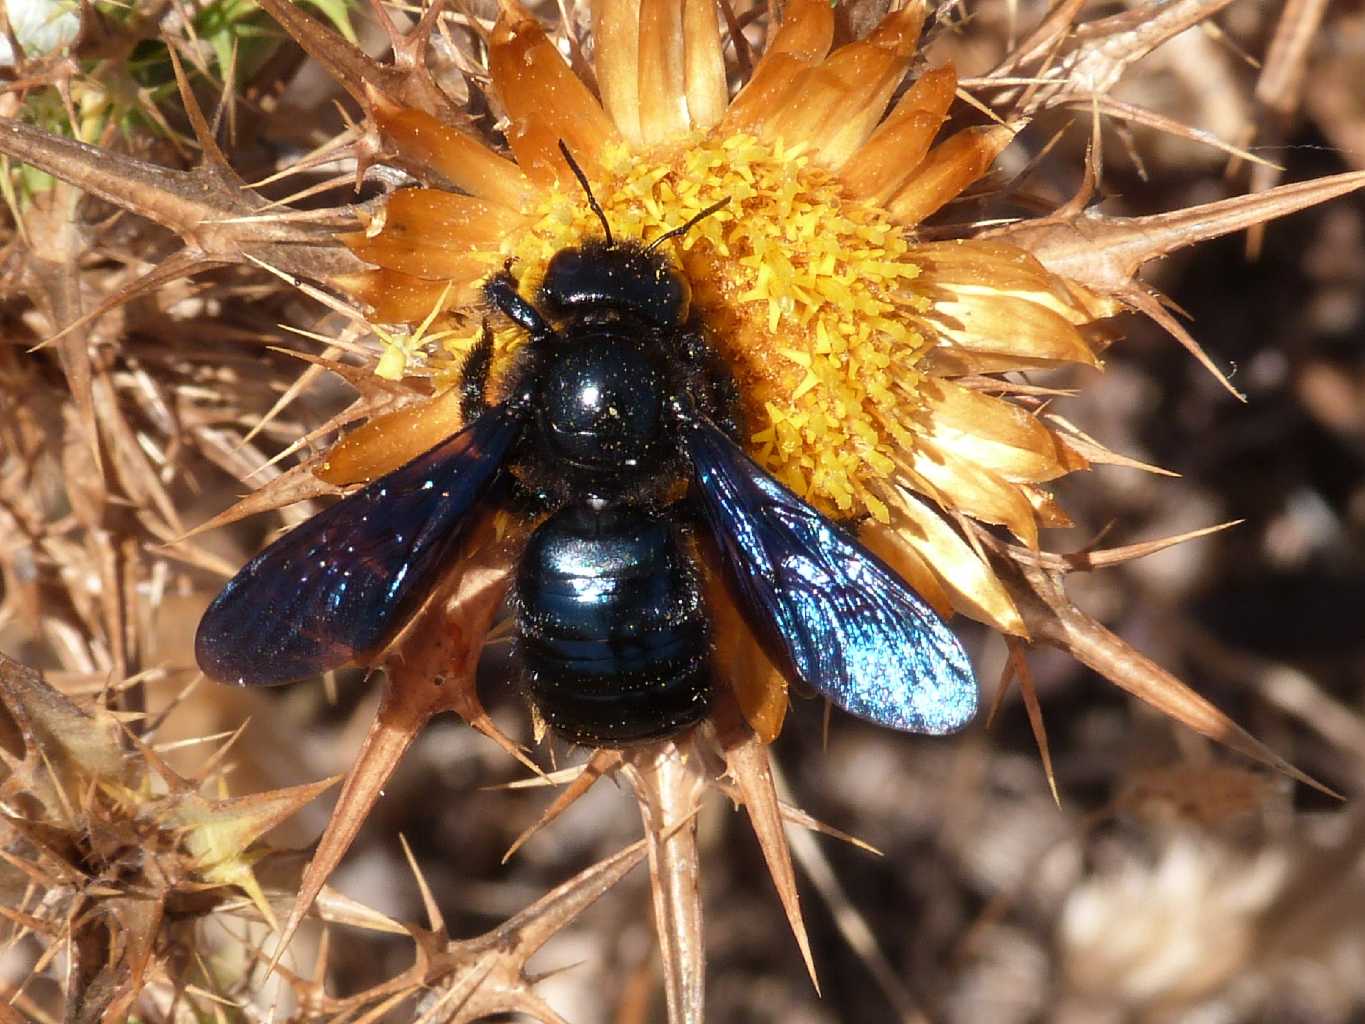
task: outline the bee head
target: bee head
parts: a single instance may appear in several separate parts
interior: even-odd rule
[[[624,313],[632,314],[657,327],[680,326],[687,320],[690,304],[690,288],[684,276],[657,250],[666,241],[684,234],[699,221],[715,213],[728,203],[728,197],[702,210],[685,223],[666,232],[647,244],[615,241],[606,215],[591,189],[589,180],[562,139],[558,144],[565,161],[583,189],[590,206],[602,225],[604,238],[559,251],[551,260],[540,290],[539,301],[553,317],[575,314],[609,318]]]
[[[614,244],[604,240],[593,240],[579,247],[563,249],[551,259],[540,290],[539,303],[549,315],[556,318],[577,314],[599,314],[604,317],[622,313],[632,314],[654,326],[663,327],[679,326],[687,320],[690,303],[690,288],[686,280],[663,255],[636,244]]]

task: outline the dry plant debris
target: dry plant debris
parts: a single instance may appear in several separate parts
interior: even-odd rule
[[[1310,343],[1362,329],[1360,207],[1337,203],[1295,270],[1310,295],[1237,377],[1204,326],[1255,302],[1236,280],[1205,275],[1211,313],[1188,328],[1175,301],[1191,246],[1243,232],[1263,260],[1286,257],[1264,225],[1361,189],[1365,116],[1349,45],[1365,28],[1357,12],[1293,0],[1274,12],[1231,0],[1188,0],[1093,12],[1083,4],[726,3],[617,0],[543,7],[219,0],[81,5],[9,0],[0,51],[0,168],[8,210],[0,270],[0,650],[0,878],[10,930],[0,1012],[38,1020],[470,1021],[515,1012],[543,1021],[774,1018],[799,1006],[813,1019],[1073,1019],[1098,1014],[1348,1017],[1365,995],[1340,964],[1362,948],[1345,908],[1358,905],[1359,814],[1326,803],[1295,808],[1285,777],[1327,793],[1358,788],[1360,631],[1290,654],[1219,639],[1216,614],[1188,620],[1190,547],[1247,513],[1196,474],[1169,480],[1166,457],[1220,480],[1219,458],[1245,466],[1245,408],[1268,389],[1303,412],[1282,473],[1290,490],[1245,561],[1296,568],[1350,549],[1365,528],[1359,351]],[[295,524],[328,495],[390,469],[459,425],[449,391],[479,326],[478,281],[510,258],[528,295],[550,255],[596,229],[556,151],[561,138],[579,155],[619,232],[651,238],[725,196],[732,205],[674,245],[746,395],[754,456],[821,509],[845,517],[935,605],[1004,635],[991,732],[914,745],[835,721],[824,754],[818,724],[788,723],[786,685],[720,593],[712,595],[728,684],[710,721],[683,739],[629,751],[597,751],[563,772],[526,752],[539,733],[511,692],[484,708],[475,677],[509,672],[497,625],[520,527],[502,516],[471,537],[455,573],[386,652],[377,686],[345,671],[309,694],[229,694],[197,678],[188,639],[211,590],[260,544],[266,512]],[[804,830],[832,831],[790,803],[772,753],[789,750],[810,806],[881,847],[887,865],[872,868],[855,842],[816,848]],[[1039,529],[1103,528],[1114,514],[1169,527],[1155,539],[1051,551]],[[1306,775],[1157,661],[1223,684]],[[560,794],[529,818],[523,787],[472,795],[519,764]],[[307,858],[288,851],[318,832],[304,806],[342,773],[338,802]],[[1147,326],[1123,311],[1142,313],[1195,356],[1206,379],[1145,344]],[[1302,163],[1303,109],[1350,170]],[[1039,646],[1055,647],[1141,702],[1117,704]],[[729,838],[712,792],[745,809],[758,849]],[[552,937],[590,961],[565,972],[529,964]],[[645,836],[636,842],[621,816],[603,777],[635,793]],[[1313,443],[1336,459],[1327,490],[1298,474]],[[831,910],[804,917],[793,853]],[[1347,602],[1363,568],[1354,553],[1325,585]],[[1314,990],[1293,965],[1308,949],[1331,979]],[[1193,734],[1211,738],[1278,774],[1221,760]],[[774,908],[785,918],[801,956],[761,926]],[[1236,586],[1236,558],[1224,554],[1207,589]],[[823,1004],[802,996],[792,966],[822,980]],[[497,332],[495,387],[519,339]],[[1185,460],[1178,426],[1199,435],[1210,454]],[[1010,683],[1017,682],[1027,729],[1008,726]],[[370,908],[327,887],[332,877],[364,888]],[[735,905],[703,898],[702,865]],[[427,724],[451,710],[481,735]],[[1140,630],[1157,639],[1149,657],[1122,637]],[[1019,731],[1036,741],[1045,771],[1030,766]],[[648,861],[648,895],[629,872]],[[843,964],[836,931],[863,966]]]

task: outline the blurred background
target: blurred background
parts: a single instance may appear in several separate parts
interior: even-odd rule
[[[792,837],[822,995],[814,994],[745,817],[713,795],[702,820],[710,1020],[810,1022],[1344,1022],[1365,1019],[1365,817],[1359,809],[1365,763],[1365,203],[1356,195],[1270,224],[1253,259],[1244,234],[1203,244],[1149,268],[1148,279],[1190,315],[1192,332],[1247,399],[1243,405],[1152,322],[1126,315],[1103,371],[1038,381],[1079,391],[1052,407],[1109,448],[1179,475],[1168,478],[1112,466],[1067,478],[1059,493],[1076,526],[1044,537],[1049,551],[1118,546],[1240,519],[1236,527],[1115,568],[1068,578],[1074,601],[1215,703],[1275,751],[1346,798],[1340,802],[1230,754],[1163,718],[1064,656],[1040,647],[1029,654],[1046,721],[1061,806],[1054,804],[1023,707],[1012,693],[995,718],[946,741],[896,735],[835,714],[824,742],[820,705],[799,699],[774,750],[788,798],[820,820],[872,844],[881,857],[827,836]],[[420,735],[332,883],[337,889],[401,921],[422,921],[421,899],[397,837],[405,835],[455,937],[486,931],[554,886],[640,836],[639,814],[628,791],[604,782],[504,866],[501,855],[552,798],[544,789],[496,789],[526,773],[489,741],[447,716]],[[1135,64],[1113,94],[1282,164],[1284,182],[1365,169],[1365,5],[1352,0],[1290,5],[1239,0]],[[80,468],[59,358],[27,350],[44,335],[19,276],[13,215],[0,311],[0,389],[10,446],[26,444],[22,418],[47,438],[32,485],[0,502],[5,585],[0,647],[70,693],[96,693],[104,672],[86,636],[97,633],[99,576],[80,531]],[[236,388],[240,410],[269,409],[287,361],[261,346],[294,342],[276,324],[338,330],[309,299],[238,269],[145,298],[103,324],[101,344],[122,331],[147,373],[170,344],[193,349],[179,380]],[[322,685],[253,693],[201,684],[186,695],[158,735],[165,742],[249,726],[231,754],[233,792],[259,792],[346,771],[374,714],[378,692],[352,671]],[[538,991],[574,1024],[663,1020],[646,873],[639,869],[546,945],[532,966],[553,973]],[[230,159],[248,182],[310,150],[351,102],[290,43],[274,40],[238,71],[246,103]],[[1247,191],[1251,166],[1199,141],[1106,124],[1101,210],[1118,217],[1174,210]],[[135,585],[158,595],[138,626],[149,708],[165,707],[191,683],[193,626],[222,579],[207,565],[153,559]],[[1043,4],[982,2],[944,8],[928,61],[954,60],[964,78],[987,71],[1044,14]],[[1054,208],[1080,188],[1089,114],[1051,111],[1001,159],[1005,177],[1024,170],[1056,130],[1068,129],[1027,178],[1027,191]],[[404,970],[414,955],[409,939],[336,929],[330,938],[335,992],[355,991]],[[1307,51],[1299,102],[1282,111],[1258,90],[1258,67],[1282,18],[1322,14]],[[222,511],[242,489],[200,446],[189,448],[170,493],[187,527]],[[502,644],[484,656],[481,692],[501,729],[527,743],[531,732]],[[341,407],[348,393],[340,383],[311,388],[255,444],[270,455]],[[199,538],[220,566],[239,566],[280,522],[266,515]],[[962,622],[988,701],[1005,660],[1002,641]],[[286,823],[273,844],[304,847],[322,830],[330,795]],[[124,219],[102,229],[103,258],[120,267],[119,234],[171,251],[170,240]],[[31,969],[37,946],[29,940],[0,955],[0,975],[12,986]],[[184,165],[182,147],[162,139],[137,150],[151,160]],[[351,12],[360,38],[378,54],[382,39],[368,10]],[[306,968],[318,937],[306,929],[294,953]],[[238,414],[198,425],[239,437]],[[1084,19],[1121,12],[1121,4],[1085,4]],[[307,200],[319,206],[349,200],[341,187]],[[52,529],[38,544],[25,525],[36,515]],[[40,981],[26,991],[50,1001],[56,982]],[[205,311],[212,329],[179,334]],[[973,210],[948,208],[939,221],[970,219]],[[559,747],[560,765],[583,757]]]

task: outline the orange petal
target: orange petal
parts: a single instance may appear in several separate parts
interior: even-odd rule
[[[852,78],[845,93],[823,126],[824,132],[819,140],[818,159],[825,165],[838,170],[866,142],[882,118],[891,97],[902,81],[917,46],[925,12],[921,4],[911,4],[902,10],[888,14],[864,42],[885,54],[884,67],[872,66]],[[836,62],[842,53],[854,47],[847,47],[838,52],[827,64]]]
[[[683,17],[683,32],[685,43],[685,85],[688,110],[693,128],[706,129],[719,123],[725,114],[729,100],[719,24],[715,0],[684,0]]]
[[[605,145],[620,139],[609,117],[572,70],[538,24],[512,0],[503,0],[503,11],[494,28],[489,46],[489,68],[495,88],[512,123],[512,134],[533,119],[538,123],[538,131],[550,135],[556,144],[562,139],[585,168],[595,167]],[[553,159],[547,162],[558,178],[568,184],[573,181],[563,160]],[[533,181],[537,176],[528,169]]]
[[[916,387],[926,408],[919,427],[939,450],[946,449],[1001,476],[1007,481],[1032,483],[1054,479],[1069,472],[1086,468],[1087,463],[1059,441],[1046,426],[1019,405],[937,378],[924,378]]]
[[[726,125],[736,131],[758,127],[776,108],[776,104],[786,95],[800,75],[828,53],[833,40],[834,22],[832,6],[823,0],[792,0],[785,9],[782,23],[756,66],[749,82],[732,103],[724,119]]]
[[[640,116],[639,77],[640,0],[595,0],[592,5],[593,37],[595,42],[594,65],[603,106],[624,138],[633,145],[639,146],[643,139]]]
[[[844,46],[820,65],[807,71],[768,118],[764,134],[771,139],[782,138],[787,144],[808,143],[822,154],[828,141],[833,144],[836,151],[850,151],[864,140],[860,136],[851,147],[844,133],[851,127],[858,131],[866,118],[866,106],[879,93],[885,93],[873,117],[865,123],[867,133],[880,116],[891,91],[903,73],[906,62],[891,52],[866,42]]]
[[[950,65],[928,71],[918,79],[897,104],[885,121],[875,129],[865,145],[849,158],[841,170],[841,177],[855,195],[884,206],[922,162],[941,126],[955,94],[957,77],[954,68]]]
[[[472,197],[431,189],[403,189],[392,194],[385,208],[383,227],[377,235],[353,234],[342,238],[361,259],[427,279],[461,279],[486,273],[497,259],[500,240],[523,224],[522,216],[505,207]]]
[[[868,141],[840,170],[840,175],[853,195],[885,207],[890,198],[921,163],[944,119],[927,111],[915,111],[898,121],[893,129]]]
[[[706,602],[712,618],[714,646],[713,664],[718,674],[730,684],[745,720],[764,742],[772,742],[780,732],[789,704],[786,678],[767,655],[748,622],[738,608],[721,572],[709,571],[715,557],[704,560]]]
[[[763,136],[770,141],[781,140],[789,146],[801,143],[814,143],[819,128],[831,114],[844,91],[846,85],[832,72],[822,67],[805,68],[792,79],[789,88],[764,113],[761,124]]]
[[[384,232],[405,232],[414,236],[426,233],[444,247],[472,249],[496,246],[506,234],[514,231],[523,225],[525,218],[520,214],[503,206],[476,198],[433,189],[401,189],[391,194],[385,208]]]
[[[409,323],[424,320],[440,303],[444,310],[471,304],[479,300],[478,277],[452,285],[449,281],[424,279],[388,268],[333,277],[331,283],[373,309],[372,320],[383,323]]]
[[[639,95],[641,136],[648,146],[679,137],[688,131],[690,123],[685,93],[685,68],[681,5],[674,0],[640,0],[639,23]]]
[[[934,447],[927,439],[921,439],[914,449],[902,454],[905,465],[913,475],[926,481],[948,506],[982,521],[1005,526],[1032,548],[1037,548],[1037,524],[1031,505],[1019,489],[991,471],[966,460],[951,450]]]
[[[1072,362],[1098,367],[1098,361],[1076,326],[1046,306],[1029,300],[984,292],[980,295],[947,293],[935,296],[931,309],[924,318],[932,333],[939,335],[940,344],[982,355],[1003,357],[1000,362],[1034,366]]]
[[[993,125],[966,129],[954,135],[932,151],[889,202],[888,210],[899,223],[913,227],[935,212],[987,172],[995,159],[1014,137],[1015,131],[1007,126]]]
[[[992,570],[943,518],[909,491],[900,488],[896,507],[902,517],[894,533],[888,531],[891,538],[902,543],[923,558],[939,577],[952,596],[954,605],[965,614],[1008,634],[1027,637],[1027,630],[1010,596]]]
[[[535,115],[527,115],[509,126],[506,132],[507,141],[520,167],[537,186],[548,188],[558,183],[561,187],[574,188],[578,187],[558,148],[562,136],[545,121]],[[570,146],[576,159],[591,176],[599,167],[595,153],[584,158],[580,151]]]
[[[366,483],[399,467],[445,440],[459,430],[463,422],[460,388],[451,388],[436,397],[407,405],[397,410],[373,418],[348,434],[332,448],[314,474],[323,480],[336,485]]]
[[[809,70],[808,63],[792,55],[778,54],[766,58],[745,87],[731,105],[724,119],[724,124],[730,132],[756,131],[779,109]]]
[[[859,540],[870,550],[884,561],[904,579],[919,596],[925,600],[942,619],[950,618],[953,612],[953,605],[938,576],[917,552],[900,538],[891,527],[876,523],[859,530]],[[893,499],[895,507],[899,507],[904,500],[897,496]]]
[[[625,138],[638,145],[656,144],[674,139],[695,128],[709,128],[718,123],[726,111],[728,95],[715,2],[711,0],[599,0],[594,6],[597,75],[605,106]]]
[[[960,295],[1007,295],[1039,303],[1078,326],[1110,313],[1097,309],[1086,290],[1047,271],[1035,257],[1016,246],[989,240],[961,240],[917,245],[914,260],[921,270],[916,286],[943,288]]]
[[[418,243],[402,235],[384,232],[372,238],[354,235],[348,236],[344,239],[355,254],[365,261],[418,278],[431,281],[472,281],[487,274],[497,263],[497,252],[464,252]]]
[[[390,103],[375,103],[374,117],[382,133],[393,143],[400,155],[416,164],[434,169],[456,187],[471,194],[517,210],[534,196],[532,185],[515,164],[497,155],[477,140],[453,127],[443,124],[431,115],[420,110],[397,107]]]
[[[758,63],[760,68],[777,54],[788,55],[809,63],[822,59],[829,51],[833,41],[834,27],[833,5],[823,0],[791,0],[785,8],[781,25]]]
[[[908,58],[915,53],[927,12],[923,3],[910,3],[900,10],[887,14],[867,36],[865,41]]]

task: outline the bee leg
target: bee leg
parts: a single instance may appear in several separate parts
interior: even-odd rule
[[[528,332],[532,341],[554,335],[554,329],[529,302],[519,294],[515,280],[509,272],[505,270],[488,279],[483,288],[484,297],[501,312]]]
[[[680,334],[677,350],[687,378],[687,391],[697,402],[700,411],[734,440],[738,441],[746,435],[738,386],[729,368],[700,331],[693,330]]]
[[[487,388],[493,353],[493,335],[486,318],[482,325],[482,333],[480,339],[468,354],[463,365],[460,385],[461,389],[461,409],[464,422],[469,423],[488,410]]]

